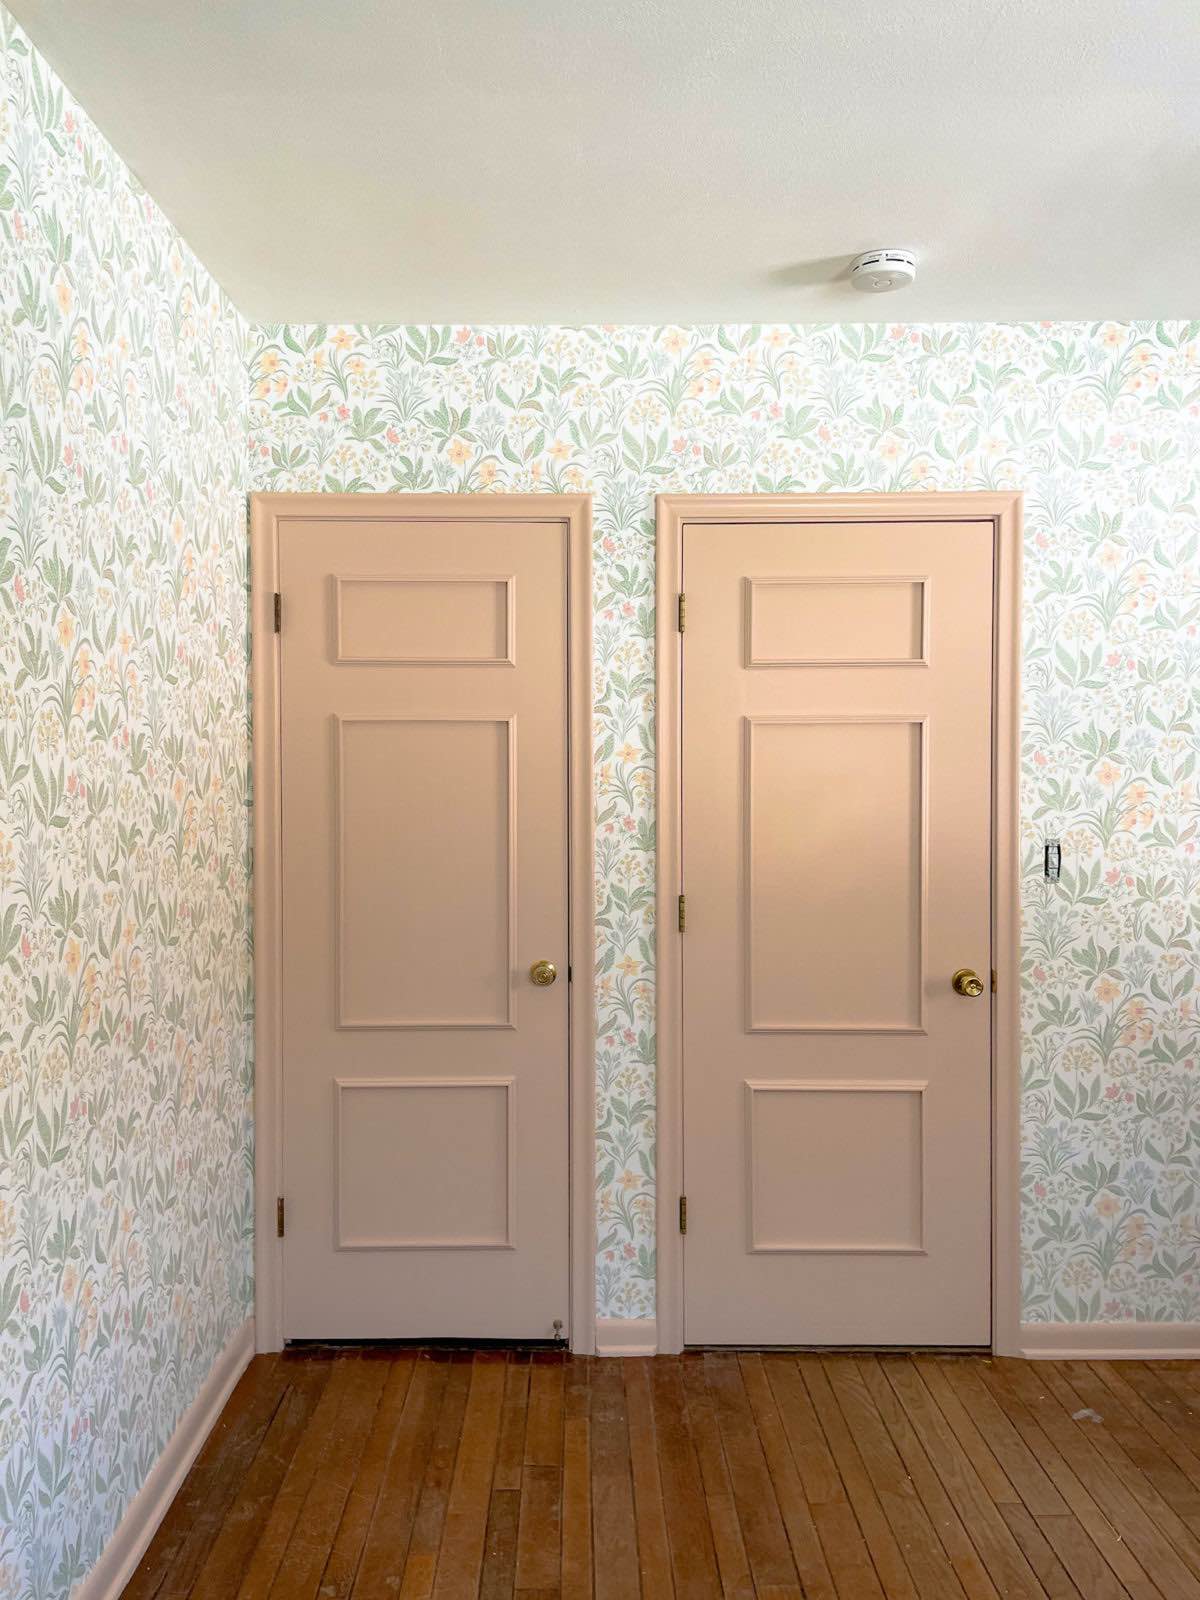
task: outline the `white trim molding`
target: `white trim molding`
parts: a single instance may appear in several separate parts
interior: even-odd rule
[[[238,1328],[217,1357],[193,1401],[185,1411],[159,1457],[128,1506],[93,1567],[72,1594],[72,1600],[118,1600],[134,1572],[200,1450],[215,1425],[233,1389],[251,1361],[255,1345],[254,1318],[249,1318]]]
[[[250,495],[250,579],[254,865],[253,870],[255,1021],[255,1303],[258,1349],[267,1352],[283,1349],[283,1249],[276,1230],[276,1200],[285,1193],[283,1162],[281,791],[279,635],[275,633],[274,595],[279,588],[279,523],[375,520],[558,523],[564,528],[568,590],[570,854],[569,1194],[562,1197],[570,1215],[570,1349],[583,1355],[593,1352],[595,1316],[595,911],[594,904],[595,810],[593,762],[593,657],[592,502],[588,494],[336,494],[289,492]],[[502,575],[487,580],[508,584],[508,656],[512,659],[513,582]]]
[[[656,501],[657,991],[657,1321],[660,1353],[676,1353],[684,1347],[684,1247],[677,1225],[676,1198],[686,1192],[683,1167],[682,951],[675,910],[681,845],[681,645],[676,608],[681,582],[684,525],[798,522],[853,524],[860,521],[991,522],[994,532],[992,912],[992,960],[996,983],[992,1000],[992,1347],[998,1355],[1025,1354],[1021,1346],[1019,1246],[1019,1100],[1018,763],[1020,716],[1020,632],[1022,496],[1019,492],[966,491],[889,494],[737,495],[663,494]]]
[[[626,1319],[598,1317],[595,1324],[595,1355],[607,1357],[639,1357],[657,1355],[659,1347],[656,1319]]]
[[[1019,1330],[1019,1356],[1032,1360],[1200,1360],[1200,1322],[1157,1322],[1129,1320],[1116,1322],[1074,1323],[1021,1323]]]

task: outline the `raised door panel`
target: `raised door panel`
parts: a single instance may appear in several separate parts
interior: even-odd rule
[[[749,1208],[749,1249],[754,1252],[790,1252],[891,1254],[921,1252],[924,1242],[923,1082],[766,1080],[746,1083],[746,1150]],[[853,1156],[870,1151],[869,1173]]]
[[[337,1249],[385,1250],[512,1249],[516,1246],[516,1165],[517,1089],[515,1077],[412,1078],[337,1079],[334,1130],[337,1165]]]
[[[384,664],[416,666],[514,665],[515,583],[513,576],[373,575],[338,574],[334,580],[335,660],[344,665]]]
[[[922,931],[924,896],[924,723],[907,718],[790,718],[779,716],[745,719],[748,923],[747,1024],[750,1032],[917,1032],[922,1028]]]
[[[792,576],[748,578],[748,664],[754,667],[928,665],[930,583],[925,577],[843,576],[831,577]]]
[[[422,717],[336,717],[337,845],[337,949],[338,1023],[343,1028],[496,1028],[513,1026],[514,886],[517,770],[515,719]]]

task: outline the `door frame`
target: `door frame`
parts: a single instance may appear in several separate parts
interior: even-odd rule
[[[595,1308],[595,960],[592,648],[592,500],[588,494],[353,494],[287,492],[250,495],[250,610],[252,725],[254,1009],[255,1222],[254,1235],[256,1348],[260,1353],[283,1349],[283,1253],[276,1226],[276,1198],[283,1193],[282,962],[280,636],[275,630],[275,596],[279,586],[279,520],[378,519],[541,522],[562,524],[567,539],[568,637],[568,932],[570,959],[568,1046],[569,1338],[572,1351],[589,1354],[594,1348]]]
[[[682,945],[675,912],[680,885],[682,740],[681,689],[682,658],[678,616],[683,527],[690,523],[939,521],[991,523],[994,543],[992,864],[992,958],[997,980],[991,997],[992,1349],[1003,1356],[1020,1354],[1019,1149],[1019,864],[1020,629],[1022,496],[1017,490],[839,495],[659,494],[656,499],[657,967],[657,1332],[659,1353],[676,1353],[684,1347],[684,1252],[676,1214],[676,1196],[683,1193]]]

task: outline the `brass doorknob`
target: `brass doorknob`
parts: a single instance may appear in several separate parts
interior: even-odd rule
[[[530,967],[530,977],[533,984],[537,986],[548,986],[553,984],[557,977],[557,968],[553,963],[547,960],[539,960]]]
[[[980,977],[971,969],[963,968],[955,972],[952,978],[952,986],[959,995],[975,999],[984,993],[984,984]]]

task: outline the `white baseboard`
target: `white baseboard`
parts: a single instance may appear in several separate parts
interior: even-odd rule
[[[237,1330],[224,1347],[186,1412],[89,1573],[72,1591],[72,1600],[118,1600],[175,1496],[192,1463],[215,1424],[229,1396],[254,1354],[254,1318],[249,1319]]]
[[[598,1356],[652,1356],[658,1352],[657,1324],[655,1319],[623,1319],[602,1317],[595,1320],[595,1351]]]
[[[1094,1360],[1200,1359],[1200,1323],[1126,1321],[1102,1323],[1022,1323],[1019,1332],[1019,1354],[1026,1359]]]

